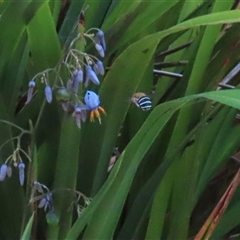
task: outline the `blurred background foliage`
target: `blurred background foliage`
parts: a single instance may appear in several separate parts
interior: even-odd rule
[[[17,169],[13,168],[12,177],[0,182],[0,239],[191,239],[240,239],[240,195],[239,182],[240,136],[239,113],[240,105],[239,72],[231,72],[238,63],[240,46],[240,18],[239,1],[204,0],[192,1],[185,0],[171,1],[71,0],[26,0],[22,1],[2,0],[0,6],[0,160],[2,164],[17,148],[16,136],[21,139],[20,148],[28,154],[31,161],[21,152],[20,156],[25,164],[25,185],[20,187]],[[53,100],[50,105],[45,99],[43,84],[38,80],[33,100],[25,106],[29,81],[38,73],[57,66],[62,62],[71,46],[91,54],[97,54],[93,44],[88,39],[86,45],[80,41],[74,46],[70,44],[76,36],[92,28],[98,28],[104,31],[107,45],[104,61],[106,75],[100,79],[100,88],[90,85],[89,89],[98,92],[102,106],[106,112],[102,117],[102,123],[86,121],[79,130],[73,117],[62,111],[60,102],[56,99],[57,89],[53,73],[47,76],[48,83],[53,89]],[[152,110],[143,111],[131,102],[132,95],[137,92],[144,92],[152,99]],[[39,208],[40,200],[47,196],[53,198],[54,210]],[[62,78],[65,84],[69,77],[64,69],[59,69]],[[84,15],[85,23],[79,21],[81,10]],[[42,194],[35,196],[37,190]]]

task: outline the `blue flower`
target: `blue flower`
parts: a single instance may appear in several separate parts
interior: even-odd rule
[[[87,91],[85,95],[84,100],[86,104],[86,105],[91,112],[90,113],[90,121],[93,122],[95,117],[95,115],[98,119],[100,124],[101,124],[101,119],[100,114],[101,112],[105,114],[106,114],[104,109],[100,106],[100,102],[99,97],[97,94],[92,91]]]
[[[99,30],[96,35],[96,42],[101,45],[104,51],[106,51],[106,45],[104,33],[102,30]]]
[[[38,208],[41,208],[45,206],[47,202],[47,199],[44,197],[39,201]]]
[[[91,110],[98,108],[100,104],[99,96],[94,92],[92,91],[87,91],[85,95],[84,100],[88,108]]]
[[[29,86],[27,97],[26,103],[24,104],[28,104],[31,100],[33,95],[33,93],[35,86],[36,85],[34,80],[30,80],[32,81],[29,81],[28,88]]]
[[[49,211],[50,212],[54,211],[54,206],[53,204],[52,193],[50,192],[48,193],[39,201],[38,208],[43,208],[44,206],[44,210],[46,213],[48,207]]]
[[[79,83],[82,83],[83,79],[83,71],[81,70],[75,70],[73,74],[72,83],[71,81],[72,85],[71,90],[75,93],[77,94],[78,93],[78,89]]]
[[[105,56],[104,50],[102,46],[100,44],[96,43],[95,46],[96,49],[101,57],[104,58]]]
[[[48,103],[51,103],[52,101],[52,90],[50,86],[48,85],[46,85],[45,90],[45,96]]]
[[[97,67],[99,71],[100,74],[103,75],[105,74],[104,66],[102,62],[99,60],[97,62]]]
[[[19,172],[19,177],[20,185],[23,186],[25,177],[24,173],[25,165],[23,162],[21,162],[18,164]]]
[[[0,169],[0,181],[3,181],[5,178],[7,174],[7,168],[8,168],[7,164],[4,163],[4,165],[3,163]]]
[[[100,82],[96,74],[93,70],[91,66],[89,64],[86,68],[86,76],[85,87],[87,87],[90,80],[95,84],[98,85],[100,84]]]
[[[99,59],[95,65],[94,63],[94,67],[93,67],[96,74],[99,75],[97,74],[104,75],[105,73],[105,71],[103,63],[102,63]]]
[[[86,121],[86,110],[82,109],[84,108],[84,106],[82,107],[79,105],[78,104],[75,108],[75,110],[73,114],[73,115],[75,118],[76,123],[79,129],[80,127],[81,129],[81,121],[84,122]]]

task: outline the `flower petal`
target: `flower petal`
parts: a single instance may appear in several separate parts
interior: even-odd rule
[[[47,199],[44,197],[39,201],[38,208],[43,208],[47,203]]]
[[[100,44],[96,43],[95,46],[96,49],[101,57],[104,58],[105,56],[104,50],[102,46]]]
[[[88,108],[91,110],[98,108],[100,104],[99,96],[94,92],[92,91],[87,91],[85,95],[84,100]]]
[[[87,81],[87,84],[90,79],[94,84],[99,85],[100,83],[100,82],[96,74],[93,70],[91,66],[88,65],[86,68],[86,80],[85,85]]]
[[[103,61],[98,60],[97,63],[97,67],[100,74],[103,75],[105,74],[104,66],[102,62]]]
[[[83,72],[80,68],[80,70],[78,70],[74,77],[74,80],[78,82],[78,83],[82,83],[83,79]]]
[[[98,75],[100,74],[100,73],[97,65],[95,64],[94,63],[93,69],[97,76]]]
[[[79,129],[80,127],[81,129],[81,115],[82,111],[81,108],[77,106],[76,108],[75,106],[75,110],[73,115],[74,115],[76,123]]]

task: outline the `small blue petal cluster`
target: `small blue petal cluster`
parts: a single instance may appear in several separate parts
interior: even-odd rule
[[[4,165],[3,163],[0,169],[0,181],[1,181],[5,180],[6,176],[11,177],[12,175],[12,168],[11,166],[6,164],[5,162]],[[14,166],[18,166],[19,172],[19,181],[21,186],[23,186],[25,177],[24,168],[25,170],[25,164],[23,162],[19,162],[19,164],[14,164]]]
[[[74,117],[78,127],[81,128],[81,123],[86,121],[87,117],[87,112],[90,111],[90,121],[94,121],[94,117],[97,117],[100,123],[101,123],[100,113],[105,113],[104,109],[100,106],[100,102],[98,94],[87,89],[91,84],[100,85],[99,75],[104,76],[105,71],[103,62],[93,55],[90,55],[77,49],[72,48],[76,42],[80,40],[79,36],[72,41],[64,59],[53,69],[44,70],[42,73],[38,73],[29,83],[28,97],[26,103],[30,102],[32,98],[37,79],[40,77],[41,81],[45,83],[44,94],[45,92],[45,98],[48,103],[51,103],[53,99],[53,89],[58,88],[56,98],[60,103],[63,110]],[[106,44],[104,33],[102,30],[98,29],[94,39],[93,34],[86,33],[92,30],[95,31],[96,27],[88,31],[80,37],[88,38],[94,42],[96,50],[101,58],[105,58]],[[47,78],[49,75],[49,71],[51,71],[58,76],[56,76],[56,82],[52,87],[48,84],[49,80]],[[65,83],[61,76],[67,70],[71,76],[69,80]],[[84,98],[85,103],[81,103],[83,98]],[[59,88],[57,79],[61,85]],[[61,72],[61,67],[65,69]]]
[[[44,198],[41,198],[40,202],[39,200],[38,208],[44,208],[45,213],[48,209],[48,212],[52,212],[54,211],[54,207],[53,202],[52,194],[53,193],[49,192],[42,197]]]
[[[101,120],[100,113],[102,113],[106,114],[104,109],[100,106],[100,101],[99,97],[95,92],[91,91],[87,91],[85,95],[84,99],[87,109],[91,111],[90,114],[90,121],[93,123],[95,115],[98,119],[100,124],[101,124]]]
[[[81,69],[79,70],[76,69],[73,73],[72,79],[69,79],[67,83],[67,90],[70,92],[74,92],[72,93],[78,94],[78,92],[79,84],[83,82],[83,71]]]
[[[65,87],[59,88],[57,98],[61,104],[62,108],[65,112],[71,113],[75,119],[77,127],[81,129],[82,122],[85,122],[87,118],[87,111],[90,111],[90,121],[94,121],[94,117],[97,117],[100,123],[101,123],[100,113],[105,113],[104,109],[100,105],[100,100],[98,94],[90,90],[86,89],[92,83],[96,85],[100,85],[100,81],[97,75],[104,75],[105,73],[103,62],[95,57],[93,58],[85,53],[84,58],[86,59],[85,68],[81,66],[76,67],[72,73],[71,71],[71,78],[67,82]],[[106,44],[104,35],[103,31],[99,30],[96,35],[95,42],[95,47],[101,57],[105,57]],[[82,94],[84,91],[80,84],[82,84],[86,90],[83,104],[81,100],[79,100],[83,98],[80,95],[78,99],[78,93]],[[80,53],[75,49],[70,53],[74,56],[73,60],[77,60],[78,56],[74,54]],[[67,55],[67,59],[70,57]],[[72,93],[75,96],[71,96]],[[73,66],[71,63],[71,67]]]
[[[87,91],[84,98],[85,103],[89,110],[93,110],[99,107],[100,103],[99,97],[95,92],[91,91]]]
[[[38,201],[38,208],[43,208],[45,212],[52,213],[54,212],[54,205],[52,192],[50,191],[48,187],[43,184],[39,183],[38,181],[34,181],[34,183],[32,187],[30,203],[33,203]]]

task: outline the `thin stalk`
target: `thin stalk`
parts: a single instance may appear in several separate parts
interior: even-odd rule
[[[165,71],[154,69],[153,68],[153,73],[165,76],[171,77],[182,78],[183,75],[178,73],[176,73]]]
[[[182,60],[184,61],[172,62],[158,62],[154,63],[154,66],[159,66],[157,67],[165,68],[179,66],[184,66],[188,64],[188,61]]]
[[[190,46],[192,42],[188,42],[175,48],[173,48],[162,52],[156,57],[162,57],[168,55],[169,55],[176,52],[181,50]]]

